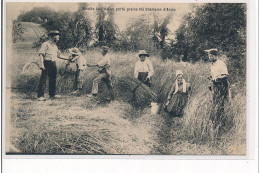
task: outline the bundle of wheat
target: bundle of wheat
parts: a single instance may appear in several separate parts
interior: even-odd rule
[[[119,83],[120,87],[125,90],[126,89],[131,90],[133,94],[133,102],[135,106],[140,107],[144,107],[148,105],[150,105],[151,102],[157,102],[158,99],[157,94],[156,94],[147,86],[137,79],[132,77],[127,77],[120,79]]]

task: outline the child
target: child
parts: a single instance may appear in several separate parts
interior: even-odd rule
[[[76,76],[76,90],[71,93],[73,94],[80,94],[80,93],[82,90],[83,78],[82,80],[83,76],[83,70],[87,69],[86,68],[86,61],[84,57],[82,55],[78,48],[73,48],[69,50],[70,54],[71,54],[70,57],[69,61],[71,62],[75,62],[77,67]]]
[[[177,70],[176,73],[176,80],[170,91],[168,95],[167,101],[165,105],[166,107],[165,106],[166,111],[170,113],[173,116],[183,117],[183,112],[187,102],[188,98],[188,91],[190,91],[190,84],[186,82],[184,78],[183,79],[183,74],[181,70]]]
[[[139,55],[140,60],[136,62],[134,72],[135,79],[136,78],[138,79],[145,84],[150,87],[151,86],[151,82],[150,78],[153,76],[154,72],[152,64],[150,60],[149,60],[145,58],[150,56],[149,55],[145,50],[140,50],[138,55]]]

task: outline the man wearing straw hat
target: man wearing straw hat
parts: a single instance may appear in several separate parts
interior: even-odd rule
[[[69,63],[71,62],[75,62],[77,67],[76,76],[75,86],[76,90],[71,93],[74,94],[80,94],[81,90],[82,92],[83,78],[83,72],[86,68],[86,60],[82,55],[79,49],[75,47],[75,48],[70,49],[69,51],[71,55],[70,56]]]
[[[212,88],[209,89],[213,90],[213,112],[210,118],[213,123],[215,128],[221,121],[223,125],[224,123],[225,125],[224,110],[224,106],[225,100],[230,99],[229,83],[228,78],[229,73],[226,65],[223,61],[218,59],[218,50],[214,48],[214,49],[205,50],[208,54],[210,62],[212,63],[210,80],[212,81]]]
[[[135,65],[134,74],[135,78],[139,79],[139,80],[145,84],[150,87],[151,85],[151,80],[150,80],[154,73],[153,67],[151,61],[145,58],[150,56],[149,55],[145,50],[140,50],[138,54],[139,58],[139,62],[138,60]]]
[[[98,93],[98,86],[101,81],[104,81],[106,84],[111,96],[111,98],[106,98],[109,100],[113,100],[115,96],[114,97],[114,93],[111,78],[111,72],[110,67],[111,61],[109,55],[108,56],[109,47],[105,46],[102,46],[101,49],[102,59],[96,64],[90,65],[92,64],[87,64],[88,67],[98,67],[98,70],[99,74],[93,81],[92,90],[91,94],[88,95],[88,97],[96,97]]]
[[[38,92],[37,97],[38,97],[37,101],[45,101],[44,94],[44,90],[47,78],[47,75],[49,78],[49,94],[51,99],[56,99],[61,97],[60,95],[56,95],[56,85],[57,69],[56,62],[57,58],[67,60],[69,59],[64,56],[62,56],[56,44],[59,40],[59,35],[60,35],[59,31],[56,30],[48,32],[49,40],[43,43],[39,51],[40,60],[39,67],[42,71],[39,84],[38,87]]]

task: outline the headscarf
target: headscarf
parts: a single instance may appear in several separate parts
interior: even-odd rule
[[[186,94],[187,88],[187,84],[188,84],[183,77],[182,82],[183,88],[183,92],[185,92]],[[175,90],[174,94],[176,94],[178,91],[178,82],[176,78],[175,85]],[[179,75],[183,75],[182,71],[180,70],[176,70],[176,77]]]

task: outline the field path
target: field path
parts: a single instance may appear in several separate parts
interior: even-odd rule
[[[68,154],[148,154],[154,154],[158,155],[173,154],[192,154],[200,150],[205,153],[210,151],[203,151],[206,147],[191,144],[187,141],[180,140],[181,119],[176,118],[172,120],[165,115],[151,115],[148,109],[140,111],[134,109],[128,104],[116,101],[111,103],[100,104],[96,105],[94,101],[88,98],[84,95],[80,97],[65,95],[59,100],[48,100],[44,102],[40,102],[36,101],[36,93],[27,94],[17,93],[12,93],[12,106],[11,124],[13,124],[11,141],[19,149],[27,153]]]

